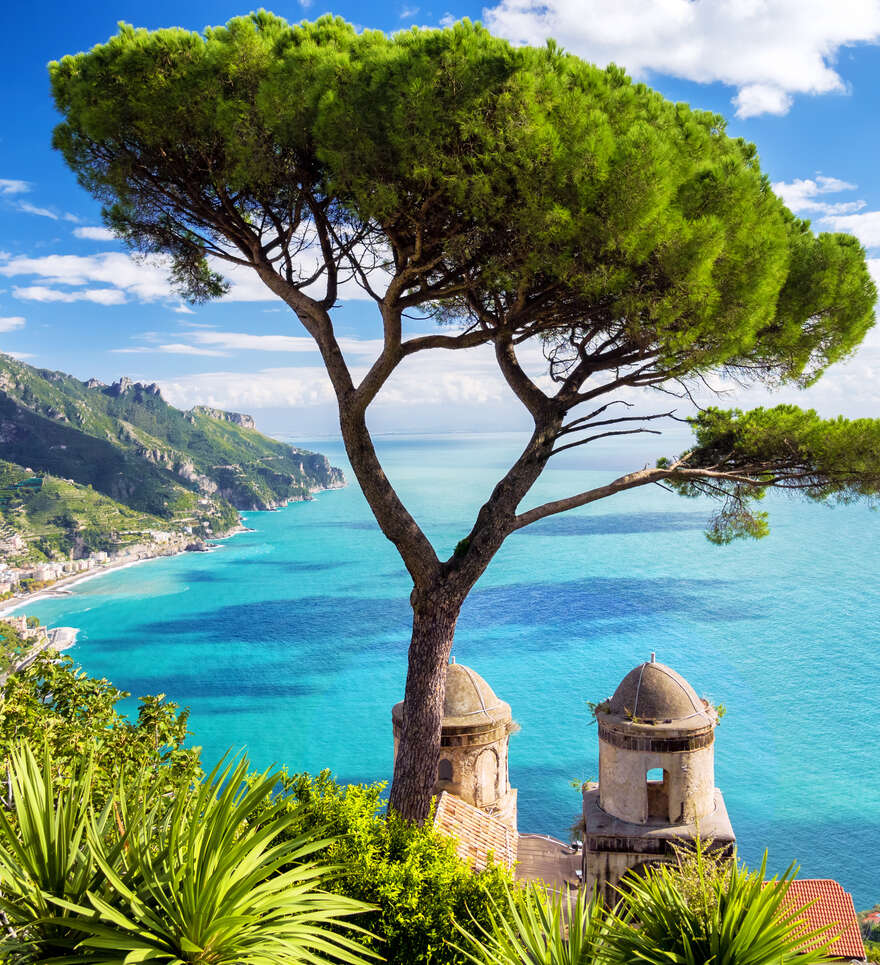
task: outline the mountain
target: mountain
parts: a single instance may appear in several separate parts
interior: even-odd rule
[[[316,491],[345,485],[344,476],[322,455],[293,447],[259,434],[249,416],[201,406],[181,412],[163,399],[158,387],[123,379],[109,386],[92,379],[84,383],[64,373],[39,369],[0,354],[0,460],[26,468],[33,477],[49,476],[102,495],[124,509],[165,523],[165,527],[196,526],[217,533],[230,529],[238,520],[237,510],[272,509],[291,501],[307,499]]]

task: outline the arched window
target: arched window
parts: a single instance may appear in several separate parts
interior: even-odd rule
[[[669,785],[668,772],[661,768],[653,768],[648,770],[646,774],[648,805],[648,820],[656,820],[669,821]]]
[[[440,759],[438,767],[438,780],[445,781],[451,781],[453,777],[453,773],[452,762],[447,759]]]

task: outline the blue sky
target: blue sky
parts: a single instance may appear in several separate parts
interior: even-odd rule
[[[319,364],[295,318],[249,277],[234,277],[231,299],[190,310],[171,296],[160,266],[138,265],[101,228],[99,210],[48,145],[56,118],[48,93],[46,62],[106,40],[121,19],[148,28],[176,25],[198,30],[249,10],[234,3],[158,3],[44,3],[39,14],[18,3],[4,15],[2,126],[0,130],[0,349],[40,366],[110,381],[122,374],[160,384],[169,400],[184,407],[202,401],[253,413],[264,430],[308,437],[336,433],[332,401]],[[614,0],[501,0],[492,6],[461,2],[437,6],[340,2],[329,8],[317,0],[270,7],[292,21],[330,11],[363,26],[393,31],[413,24],[435,26],[468,15],[515,42],[540,42],[552,35],[566,48],[602,65],[613,59],[672,99],[724,113],[730,133],[756,142],[764,168],[794,211],[812,219],[816,230],[851,230],[865,243],[880,277],[880,110],[880,0]],[[495,430],[521,428],[526,421],[484,354],[440,353],[409,363],[378,400],[371,423],[379,431]],[[816,407],[824,414],[880,416],[880,338],[875,331],[852,360],[831,370],[809,393],[742,391],[729,400],[744,405],[783,400]],[[354,368],[367,364],[375,345],[377,315],[369,302],[349,298],[337,308],[337,322]]]

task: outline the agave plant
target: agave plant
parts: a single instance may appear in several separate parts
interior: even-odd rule
[[[531,885],[507,892],[505,905],[495,905],[490,914],[490,924],[485,927],[476,922],[477,934],[457,926],[467,941],[467,947],[458,949],[471,961],[479,965],[593,965],[600,961],[598,949],[602,946],[607,927],[607,914],[598,900],[591,899],[583,889],[574,896],[568,891],[552,894],[539,885]]]
[[[147,779],[131,784],[121,815],[126,831],[123,849],[108,849],[98,821],[89,826],[88,844],[108,884],[103,892],[88,891],[88,902],[62,904],[86,935],[77,950],[94,955],[97,962],[130,965],[140,962],[192,963],[199,965],[287,965],[331,959],[356,965],[368,954],[347,932],[365,932],[347,919],[370,909],[366,904],[320,890],[321,881],[331,869],[308,860],[330,842],[286,835],[297,819],[282,798],[271,800],[279,775],[268,771],[246,782],[248,761],[222,764],[195,786],[182,784],[170,800],[151,801]]]
[[[695,892],[682,887],[680,871],[670,864],[650,868],[638,877],[629,878],[621,890],[622,900],[611,917],[613,923],[603,941],[603,960],[609,965],[755,965],[815,965],[831,961],[826,954],[835,936],[828,927],[807,932],[802,918],[803,908],[791,908],[785,899],[796,868],[792,865],[781,878],[765,881],[766,852],[759,870],[751,872],[732,861],[729,871],[722,875],[703,874],[703,856],[698,852],[696,860],[703,886]],[[817,942],[818,948],[805,952],[804,947]]]
[[[75,928],[76,916],[66,911],[59,915],[54,899],[75,903],[84,901],[88,893],[101,892],[106,875],[87,844],[88,832],[103,839],[104,863],[111,864],[118,860],[120,843],[110,816],[115,804],[112,796],[99,814],[90,813],[91,763],[74,770],[62,784],[55,782],[49,751],[44,747],[40,764],[27,744],[14,748],[6,765],[13,814],[0,810],[0,904],[6,920],[0,950],[6,962],[48,961],[68,953],[86,935]]]

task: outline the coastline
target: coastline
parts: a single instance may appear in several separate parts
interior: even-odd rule
[[[166,550],[159,552],[160,545],[157,543],[157,552],[151,555],[146,555],[136,559],[121,560],[117,562],[109,562],[100,568],[72,575],[59,580],[33,593],[11,598],[0,603],[0,619],[33,602],[66,596],[73,587],[104,575],[158,559],[175,557],[190,552],[210,552],[211,548],[195,551],[182,548],[171,551]],[[220,541],[251,530],[242,524],[240,524],[228,533],[221,536],[214,537],[213,540]]]
[[[239,523],[225,534],[211,537],[211,542],[202,550],[190,550],[185,546],[169,551],[165,544],[156,544],[156,552],[136,559],[128,559],[108,563],[98,569],[72,575],[61,579],[33,593],[11,598],[0,602],[0,619],[13,614],[13,612],[33,602],[66,596],[72,588],[92,579],[98,578],[109,573],[161,558],[169,558],[191,552],[211,552],[218,547],[214,544],[246,532],[255,532],[252,528],[246,526],[240,516]],[[241,512],[274,512],[287,507],[293,503],[307,500],[286,500],[278,506],[261,510],[244,510]],[[309,499],[322,492],[329,492],[344,488],[347,483],[309,490]]]

